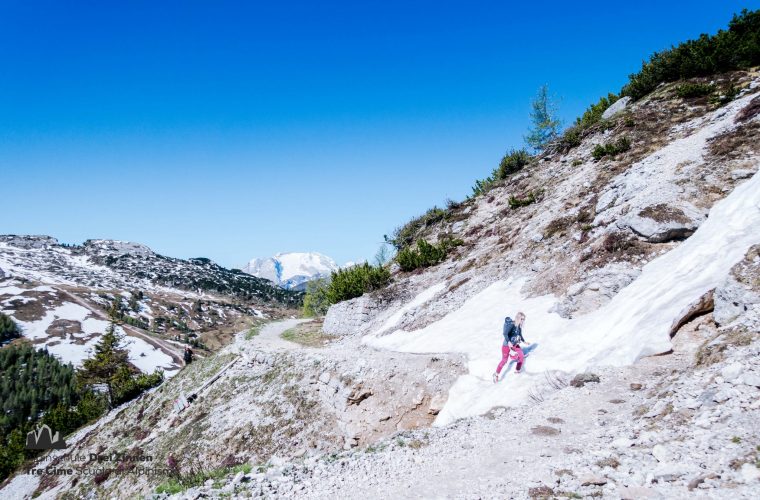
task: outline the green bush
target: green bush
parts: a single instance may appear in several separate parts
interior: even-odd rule
[[[492,189],[500,181],[521,170],[530,163],[532,157],[528,151],[524,149],[512,149],[505,154],[496,168],[495,168],[490,176],[482,180],[476,180],[475,186],[472,187],[472,198],[477,197],[486,193]]]
[[[443,209],[435,206],[421,216],[413,218],[403,226],[395,229],[391,237],[384,236],[385,241],[394,246],[397,250],[401,250],[413,244],[418,237],[421,230],[431,226],[443,220],[450,214],[450,210]]]
[[[532,156],[524,149],[517,150],[513,149],[504,155],[499,165],[494,171],[493,176],[496,180],[500,180],[505,179],[509,176],[519,171],[530,162]]]
[[[349,268],[340,269],[332,273],[330,284],[327,290],[327,297],[330,304],[334,304],[346,300],[358,297],[368,292],[379,289],[387,285],[390,281],[390,271],[384,267],[372,266],[366,262]]]
[[[510,208],[515,209],[522,207],[527,206],[536,202],[536,198],[535,194],[531,191],[526,197],[522,198],[515,197],[514,195],[510,195],[508,201]]]
[[[653,54],[648,61],[643,63],[640,71],[629,76],[629,81],[623,88],[620,94],[629,96],[637,100],[654,90],[659,84],[693,77],[704,76],[740,69],[746,69],[760,64],[760,10],[750,11],[744,9],[739,15],[735,15],[730,22],[727,30],[720,30],[714,35],[702,34],[697,40],[690,40],[664,51]]]
[[[676,87],[676,94],[680,97],[685,99],[705,96],[711,94],[716,90],[716,86],[713,84],[691,83],[685,83]]]
[[[462,239],[456,239],[446,238],[437,245],[433,245],[422,239],[418,239],[416,249],[410,247],[403,250],[396,255],[396,260],[402,271],[410,271],[420,268],[433,266],[443,261],[451,249],[464,243]]]
[[[475,184],[472,188],[472,193],[471,197],[474,198],[481,196],[489,191],[495,186],[496,182],[491,175],[483,180],[476,180]]]
[[[564,151],[568,151],[573,148],[579,146],[587,130],[596,124],[601,122],[603,113],[615,102],[620,98],[616,94],[610,93],[605,97],[601,97],[597,103],[590,105],[581,117],[576,118],[574,125],[565,131],[559,141],[559,148]]]
[[[328,293],[330,282],[326,279],[318,279],[307,282],[303,305],[303,316],[310,317],[323,316],[328,311],[330,304]]]
[[[584,112],[582,116],[576,119],[575,125],[582,129],[586,129],[602,120],[603,113],[614,103],[620,98],[615,93],[609,93],[606,97],[601,97],[597,103],[590,105],[588,109]]]
[[[620,153],[624,152],[630,149],[630,142],[627,137],[623,137],[614,142],[596,145],[592,152],[592,155],[594,159],[598,160],[606,156],[610,156],[613,157]]]

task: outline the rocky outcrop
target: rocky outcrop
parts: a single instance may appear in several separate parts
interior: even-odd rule
[[[715,303],[714,318],[719,325],[727,325],[740,318],[744,318],[746,324],[746,318],[751,317],[748,313],[752,310],[760,311],[760,244],[750,248],[744,259],[735,266],[723,285],[716,289],[714,299]],[[753,326],[751,322],[746,326]]]
[[[683,240],[693,234],[706,217],[705,213],[701,212],[688,203],[683,203],[680,207],[663,203],[647,206],[635,214],[625,216],[616,224],[621,228],[626,228],[645,240],[652,243],[660,243]]]
[[[628,105],[631,101],[631,97],[626,96],[619,99],[615,102],[603,112],[602,117],[605,120],[613,118],[616,115],[625,110]]]
[[[385,305],[369,295],[366,294],[361,297],[346,301],[331,306],[326,315],[323,326],[323,330],[326,334],[337,336],[360,335],[368,333],[369,328],[376,316],[385,309]]]

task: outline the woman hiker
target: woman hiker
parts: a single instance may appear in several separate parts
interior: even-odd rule
[[[496,369],[496,371],[493,375],[493,383],[499,382],[499,376],[502,369],[509,359],[517,360],[516,373],[520,374],[524,360],[524,354],[520,345],[521,343],[525,345],[530,345],[530,343],[525,341],[522,335],[522,327],[526,317],[524,313],[517,312],[514,322],[510,317],[506,317],[504,322],[503,331],[504,341],[502,347],[502,358]],[[511,350],[514,354],[510,355]]]

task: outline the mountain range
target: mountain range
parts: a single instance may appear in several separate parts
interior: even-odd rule
[[[279,253],[272,257],[266,258],[256,258],[249,261],[246,265],[242,267],[242,271],[253,276],[270,280],[282,288],[288,290],[301,291],[305,290],[307,282],[319,278],[329,277],[332,272],[336,271],[340,268],[333,259],[322,254],[314,252],[308,253],[292,252],[290,253]]]

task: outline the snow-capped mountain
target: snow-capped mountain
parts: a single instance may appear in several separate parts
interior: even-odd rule
[[[296,252],[281,253],[269,258],[257,258],[250,261],[242,268],[242,272],[258,277],[270,280],[284,289],[293,290],[304,290],[308,281],[328,276],[339,268],[333,259],[322,254],[313,252],[308,253]]]

